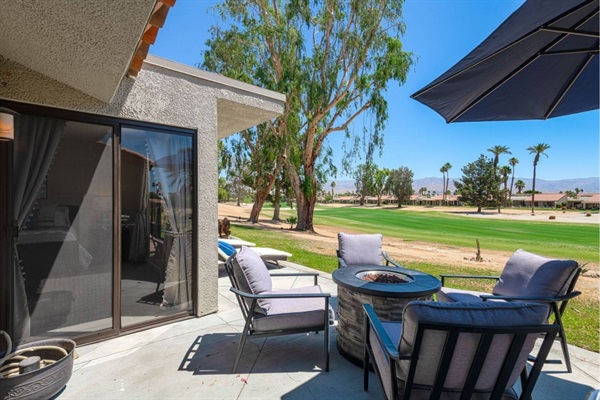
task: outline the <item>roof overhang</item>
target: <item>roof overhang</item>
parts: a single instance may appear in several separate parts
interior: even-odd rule
[[[107,102],[111,101],[125,74],[135,75],[141,66],[150,44],[154,42],[158,29],[164,22],[169,6],[173,5],[174,0],[130,0],[118,2],[105,1],[73,0],[69,1],[11,1],[3,3],[0,15],[0,55],[102,101]]]

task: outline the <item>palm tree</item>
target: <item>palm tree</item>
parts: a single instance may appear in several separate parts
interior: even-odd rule
[[[449,171],[452,167],[452,165],[448,162],[446,162],[441,168],[440,170],[443,174],[443,187],[442,191],[443,195],[443,200],[445,203],[446,199],[446,195],[448,190],[449,182]]]
[[[550,145],[545,143],[540,143],[536,145],[527,148],[531,155],[535,153],[533,164],[533,171],[532,194],[532,215],[534,215],[535,193],[536,173],[537,165],[542,154],[548,157],[548,155],[544,152],[550,148]]]
[[[506,196],[508,192],[507,181],[508,183],[508,179],[509,173],[510,175],[512,171],[511,167],[507,166],[503,166],[499,168],[499,172],[502,177],[502,182],[504,186],[503,199],[502,199],[504,204],[502,205],[506,206],[506,200],[507,200]]]
[[[515,183],[515,187],[516,187],[518,191],[517,194],[521,194],[526,185],[525,186],[525,182],[519,179]]]
[[[496,170],[499,162],[499,156],[502,154],[513,154],[509,151],[509,147],[505,146],[497,145],[490,148],[486,150],[494,154],[493,165],[494,170]]]
[[[335,181],[332,181],[331,184],[331,194],[333,198],[334,195],[334,189],[336,185]]]
[[[515,167],[519,162],[519,160],[517,158],[513,157],[508,160],[508,161],[510,165],[512,168],[512,175],[510,187],[509,196],[509,203],[511,203],[512,194],[513,188],[515,171]]]

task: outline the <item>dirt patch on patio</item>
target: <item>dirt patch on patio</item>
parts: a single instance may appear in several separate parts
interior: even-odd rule
[[[456,247],[433,243],[413,241],[384,237],[384,249],[392,258],[401,262],[426,262],[441,265],[448,265],[450,274],[453,266],[463,266],[500,272],[512,253],[508,252],[486,250],[482,251],[483,262],[475,261],[475,244],[472,248]],[[315,225],[316,233],[302,232],[289,230],[289,222],[275,222],[265,219],[254,225],[259,228],[278,231],[282,234],[289,235],[302,241],[311,242],[310,248],[317,253],[330,255],[335,254],[337,247],[337,234],[341,229],[334,226]],[[481,214],[469,213],[464,208],[459,211],[454,207],[410,207],[411,211],[439,211],[463,215],[467,217],[517,219],[526,219],[530,217],[540,220],[548,221],[547,211],[536,212],[536,216],[531,216],[530,210],[503,210],[501,216],[492,212],[486,212]],[[577,286],[578,290],[582,291],[584,297],[597,301],[599,293],[599,286],[600,268],[598,263],[590,263],[586,266],[587,272],[579,280]],[[251,205],[238,206],[225,204],[219,204],[219,218],[227,217],[233,224],[233,235],[235,235],[235,224],[247,224],[246,219],[250,216]],[[557,215],[557,220],[549,220],[567,222],[569,217],[571,222],[581,222],[581,217],[576,213],[569,212],[564,214],[560,210],[552,215]],[[347,229],[343,230],[348,233],[356,233]],[[592,214],[597,220],[598,214]]]

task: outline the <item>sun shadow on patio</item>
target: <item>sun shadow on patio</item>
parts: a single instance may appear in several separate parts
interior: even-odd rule
[[[324,368],[323,351],[323,338],[322,334],[309,333],[247,340],[242,355],[236,374],[296,372],[319,372]],[[240,333],[210,333],[197,337],[188,349],[182,360],[178,370],[191,372],[195,375],[230,374],[234,362],[236,351],[240,337]]]

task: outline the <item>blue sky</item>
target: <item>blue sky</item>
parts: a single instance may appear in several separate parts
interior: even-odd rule
[[[408,30],[402,40],[405,50],[412,52],[419,58],[403,87],[391,82],[387,95],[390,116],[385,133],[385,145],[382,156],[374,161],[381,167],[396,168],[404,165],[413,170],[415,178],[441,176],[439,169],[446,161],[454,165],[449,175],[453,178],[460,178],[462,166],[477,159],[480,154],[492,155],[485,150],[495,145],[508,146],[513,154],[501,157],[500,164],[505,166],[512,155],[521,161],[516,167],[516,177],[531,178],[533,157],[526,151],[527,147],[543,142],[550,144],[548,158],[542,157],[538,167],[537,178],[548,180],[593,177],[599,176],[599,112],[595,111],[542,121],[488,122],[446,124],[442,117],[429,108],[410,98],[412,94],[439,76],[467,54],[482,41],[522,4],[523,0],[407,0],[404,7],[404,20]],[[169,14],[165,25],[159,32],[156,43],[149,49],[151,54],[192,66],[201,64],[210,25],[219,22],[210,9],[218,1],[206,0],[178,0]],[[330,145],[335,149],[341,148],[344,133],[338,132],[330,135]],[[362,129],[362,125],[353,127],[359,133]],[[348,179],[338,174],[337,179]],[[339,151],[335,158],[341,158]]]

